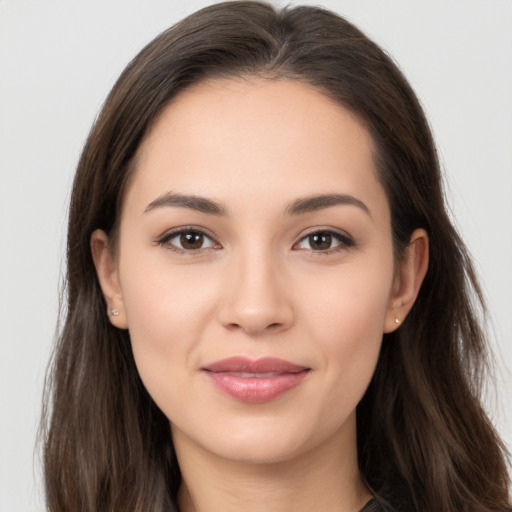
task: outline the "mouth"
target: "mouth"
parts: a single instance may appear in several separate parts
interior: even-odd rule
[[[209,364],[201,369],[218,390],[236,400],[248,403],[262,403],[270,401],[290,391],[298,386],[310,372],[310,368],[299,365],[277,358],[265,358],[254,360],[244,357],[233,357]]]

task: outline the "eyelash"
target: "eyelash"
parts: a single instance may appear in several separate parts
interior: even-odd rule
[[[180,254],[194,255],[210,249],[219,249],[223,247],[210,235],[201,228],[191,227],[179,228],[165,234],[156,241],[157,244]],[[355,246],[355,242],[350,236],[332,230],[325,229],[313,231],[301,237],[299,241],[292,246],[293,250],[307,250],[316,255],[328,255],[348,249]],[[186,249],[170,242],[171,240],[184,235],[194,235],[202,237],[202,240],[208,239],[211,244],[209,247],[200,247],[196,249]],[[314,236],[319,236],[328,237],[330,242],[337,241],[338,245],[324,249],[318,250],[303,248],[297,248],[300,244]]]
[[[156,241],[157,244],[164,247],[169,250],[182,254],[193,255],[198,254],[205,250],[213,248],[217,249],[222,247],[211,235],[206,233],[202,228],[190,227],[184,227],[176,229],[164,234],[163,236]],[[190,234],[200,236],[210,241],[212,245],[211,247],[202,247],[195,249],[186,249],[182,247],[179,247],[169,242],[173,239],[185,235],[192,235]]]
[[[302,237],[293,247],[295,248],[304,241],[315,236],[321,236],[328,237],[332,241],[340,242],[336,245],[323,250],[305,249],[295,249],[298,250],[308,250],[316,256],[328,255],[348,249],[355,246],[355,242],[349,235],[328,229],[319,229],[311,232]]]

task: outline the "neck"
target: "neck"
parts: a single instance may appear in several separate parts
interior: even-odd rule
[[[231,512],[243,510],[247,512],[281,512],[285,511],[306,512],[317,510],[324,512],[358,512],[371,497],[361,480],[357,464],[357,454],[355,436],[348,449],[346,443],[335,440],[288,460],[270,463],[251,463],[228,460],[206,451],[201,450],[180,432],[172,431],[182,475],[182,482],[178,499],[181,512]]]

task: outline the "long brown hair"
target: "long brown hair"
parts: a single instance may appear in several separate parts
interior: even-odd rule
[[[108,97],[84,147],[74,181],[69,218],[67,253],[67,310],[48,375],[45,412],[42,425],[47,503],[50,511],[177,511],[176,496],[181,479],[171,440],[168,421],[147,393],[135,368],[128,332],[116,329],[108,321],[89,246],[90,234],[99,227],[115,238],[123,190],[133,168],[137,150],[154,119],[178,92],[195,83],[214,77],[252,76],[303,81],[355,113],[365,124],[376,144],[376,170],[389,200],[396,258],[400,258],[414,228],[425,228],[430,238],[430,266],[416,303],[398,331],[385,335],[375,375],[358,409],[358,455],[361,474],[376,495],[392,474],[399,479],[419,512],[511,511],[504,447],[480,405],[480,388],[486,369],[487,346],[481,326],[482,298],[470,259],[446,212],[437,155],[430,129],[417,98],[395,64],[376,44],[343,18],[316,7],[295,7],[278,10],[264,3],[235,1],[214,5],[198,11],[157,37],[127,66]]]

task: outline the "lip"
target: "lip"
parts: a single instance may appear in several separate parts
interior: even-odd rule
[[[201,369],[217,389],[231,397],[243,402],[252,403],[262,403],[270,401],[297,387],[309,373],[311,369],[285,360],[269,357],[255,360],[238,356],[225,359],[209,364]]]

